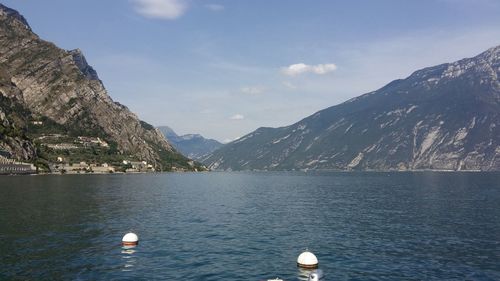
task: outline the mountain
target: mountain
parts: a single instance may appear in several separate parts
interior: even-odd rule
[[[11,158],[14,155],[17,160],[28,161],[34,161],[37,157],[36,148],[24,131],[27,121],[23,114],[27,112],[15,102],[1,95],[0,96],[0,156]],[[9,88],[9,86],[5,85],[5,81],[0,81],[0,93],[4,91],[5,88]]]
[[[174,130],[167,126],[162,126],[158,128],[175,148],[184,155],[192,159],[198,160],[210,153],[223,146],[223,144],[215,140],[211,139],[207,139],[202,136],[198,134],[188,134],[180,136],[177,135]]]
[[[167,141],[161,133],[152,126],[142,121],[125,106],[113,101],[108,95],[106,90],[96,71],[88,64],[82,52],[78,50],[67,51],[59,48],[52,43],[40,39],[32,30],[23,16],[16,11],[0,4],[0,132],[0,149],[17,159],[34,161],[43,155],[49,161],[53,161],[55,156],[63,153],[39,144],[50,135],[57,136],[60,140],[73,144],[78,136],[98,139],[102,143],[108,145],[109,149],[93,149],[90,155],[105,156],[119,163],[122,158],[129,158],[150,163],[158,170],[185,169],[193,169],[191,161],[178,153]],[[71,151],[63,151],[70,158],[75,153]],[[14,113],[12,108],[17,108]]]
[[[167,126],[159,126],[158,129],[167,139],[171,141],[170,139],[175,139],[179,137],[175,131],[171,128]]]
[[[278,128],[261,128],[221,148],[203,160],[211,169],[236,170],[248,170],[253,169],[268,170],[317,169],[353,170],[420,170],[424,169],[447,170],[473,170],[500,171],[500,46],[496,46],[475,57],[418,70],[405,79],[396,80],[380,89],[318,112],[290,126]]]

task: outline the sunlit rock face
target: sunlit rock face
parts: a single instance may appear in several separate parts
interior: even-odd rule
[[[415,72],[406,79],[396,80],[380,89],[318,112],[288,127],[276,128],[261,128],[225,146],[204,159],[205,163],[213,169],[234,170],[252,170],[330,169],[349,170],[420,170],[424,169],[447,170],[500,170],[500,49],[499,45],[475,57],[423,69]]]
[[[123,154],[132,155],[139,159],[152,163],[157,169],[165,168],[165,165],[182,166],[189,168],[188,159],[176,152],[160,132],[148,124],[139,120],[137,116],[126,107],[113,101],[109,96],[97,73],[89,64],[80,50],[67,51],[59,48],[52,43],[42,40],[33,32],[25,19],[18,12],[0,4],[0,94],[6,99],[22,107],[30,116],[22,116],[28,120],[31,116],[44,116],[84,135],[97,135],[103,137],[108,141],[116,143],[118,148]],[[178,161],[171,163],[167,161]]]

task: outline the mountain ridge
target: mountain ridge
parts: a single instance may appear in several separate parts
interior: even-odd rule
[[[186,134],[181,136],[177,135],[173,129],[167,126],[159,126],[158,128],[177,150],[189,158],[197,160],[201,159],[208,154],[223,146],[223,144],[213,139],[208,139],[199,134]]]
[[[27,123],[17,127],[26,132],[25,136],[30,134],[30,122],[43,118],[55,123],[54,125],[63,128],[63,132],[73,136],[82,136],[99,137],[116,146],[118,155],[129,155],[136,159],[150,162],[156,170],[170,170],[174,168],[193,169],[191,161],[178,153],[168,142],[161,133],[152,126],[142,121],[126,107],[111,99],[97,73],[88,63],[80,49],[68,51],[59,48],[53,43],[43,40],[33,32],[25,18],[19,12],[0,4],[0,78],[4,83],[0,94],[26,111]],[[12,151],[15,158],[20,151]]]
[[[212,169],[233,170],[282,170],[305,169],[364,170],[500,170],[500,132],[496,124],[500,124],[500,84],[498,78],[500,74],[500,46],[496,46],[474,57],[417,70],[405,79],[394,80],[381,88],[317,112],[292,125],[278,128],[261,128],[227,145],[202,160]]]

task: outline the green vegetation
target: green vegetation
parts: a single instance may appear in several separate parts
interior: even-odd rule
[[[24,131],[21,129],[13,125],[9,126],[5,126],[1,124],[0,125],[0,139],[7,137],[16,138],[24,138]]]
[[[24,114],[26,114],[26,110],[21,106],[7,98],[0,94],[0,108],[5,114],[9,124],[7,126],[0,122],[0,139],[8,137],[15,138],[23,139],[27,139],[26,133],[25,122],[23,118]]]
[[[57,123],[46,117],[39,117],[34,120],[39,121],[43,123],[43,125],[34,125],[34,124],[30,122],[27,126],[27,130],[28,136],[32,138],[36,138],[42,136],[52,134],[66,134],[67,132],[66,128],[63,126]]]
[[[35,116],[20,104],[10,99],[0,95],[0,105],[10,123],[7,127],[0,122],[0,140],[9,137],[33,142],[35,149],[33,162],[40,173],[49,172],[51,163],[58,163],[61,157],[65,164],[85,162],[89,164],[102,164],[106,163],[115,168],[118,173],[133,167],[129,164],[123,164],[124,160],[131,161],[139,161],[144,160],[130,155],[125,155],[119,149],[117,142],[109,140],[102,130],[85,110],[77,120],[69,124],[62,125],[44,116]],[[152,142],[147,142],[158,154],[157,160],[161,166],[163,171],[189,170],[201,170],[205,169],[199,163],[193,162],[179,153],[166,150],[159,144]],[[80,135],[94,140],[98,137],[109,145],[107,146],[79,139]],[[141,126],[147,130],[154,130],[153,126],[141,120]],[[68,104],[76,103],[73,98]],[[67,149],[60,149],[66,145]]]
[[[200,163],[192,161],[181,154],[175,151],[173,152],[165,150],[156,144],[151,142],[147,142],[158,154],[160,158],[159,160],[163,171],[173,171],[177,169],[182,169],[191,171],[195,169],[201,171],[205,169]]]
[[[48,153],[47,155],[40,144],[41,143],[35,142],[36,151],[37,159],[36,158],[34,164],[37,168],[37,172],[41,173],[45,173],[50,172],[49,164],[50,164]]]

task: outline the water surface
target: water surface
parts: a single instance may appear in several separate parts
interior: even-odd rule
[[[0,279],[13,280],[256,280],[279,277],[288,280],[300,280],[301,273],[296,267],[296,257],[307,247],[316,254],[327,280],[500,280],[500,174],[488,173],[298,173],[195,173],[175,174],[28,176],[0,177]],[[135,231],[141,239],[138,247],[126,250],[120,246],[121,237],[128,231]]]

